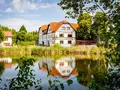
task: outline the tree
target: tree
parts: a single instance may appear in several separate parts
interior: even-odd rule
[[[5,69],[4,67],[4,63],[0,63],[0,77],[2,75]]]
[[[81,14],[78,19],[79,28],[77,30],[77,39],[87,40],[92,39],[91,36],[91,29],[92,21],[92,17],[87,13],[83,13],[85,14]]]
[[[23,31],[27,33],[27,31],[24,25],[22,25],[19,31],[19,32]]]
[[[16,41],[16,43],[20,42],[25,41],[25,33],[27,32],[22,31],[21,32],[17,32]]]
[[[33,38],[33,34],[29,33],[27,33],[25,37],[25,41],[33,41],[34,37]]]
[[[0,44],[4,39],[4,35],[2,31],[0,29]]]
[[[75,18],[77,14],[78,15],[79,15],[83,13],[83,11],[90,11],[88,12],[94,11],[95,13],[96,9],[98,9],[102,11],[102,12],[107,13],[108,17],[109,31],[109,37],[107,37],[109,39],[105,39],[105,42],[107,42],[109,45],[109,50],[106,54],[106,58],[109,62],[111,66],[112,67],[108,69],[108,74],[107,72],[108,76],[105,78],[109,78],[108,79],[107,83],[103,84],[109,89],[106,90],[116,90],[120,89],[120,72],[119,74],[120,70],[120,1],[118,0],[61,0],[59,4],[60,5],[62,9],[67,10],[69,11],[67,13],[70,17]],[[107,30],[105,30],[104,37],[105,38],[106,38],[106,35],[105,35]],[[92,90],[99,90],[99,88],[95,88]],[[89,4],[91,5],[88,5]],[[100,23],[99,24],[100,26]]]
[[[102,12],[97,12],[93,18],[92,32],[96,35],[99,45],[101,41],[105,41],[106,38],[104,37],[108,36],[108,30],[107,32],[108,28],[108,19],[106,14]],[[108,38],[107,37],[107,39],[108,39]],[[106,41],[107,41],[107,40],[106,39]]]
[[[11,30],[12,34],[12,42],[15,43],[16,43],[16,38],[17,34],[16,30],[13,29]]]

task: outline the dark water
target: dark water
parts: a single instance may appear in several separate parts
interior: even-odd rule
[[[41,85],[43,90],[48,90],[49,86],[50,88],[49,80],[53,81],[56,80],[60,81],[64,86],[64,90],[88,90],[89,83],[90,83],[92,79],[96,78],[100,78],[99,75],[99,73],[103,73],[107,70],[106,66],[107,67],[106,63],[102,60],[82,59],[78,57],[72,56],[61,56],[56,58],[48,57],[44,57],[36,58],[38,59],[34,62],[34,66],[30,66],[32,67],[30,68],[34,70],[35,78],[36,81],[41,79]],[[5,57],[4,58],[0,58],[0,77],[2,80],[0,84],[1,89],[4,85],[5,84],[3,83],[8,84],[7,79],[11,79],[17,76],[18,70],[15,70],[18,64],[16,60],[11,58]],[[54,84],[61,90],[60,85],[59,83]],[[70,80],[73,82],[69,85],[68,85],[67,81]],[[36,88],[31,87],[30,90],[34,90]],[[48,75],[49,73],[49,77]]]

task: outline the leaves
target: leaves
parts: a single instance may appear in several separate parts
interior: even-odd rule
[[[68,87],[69,86],[74,82],[71,80],[67,80]]]
[[[4,35],[2,31],[0,29],[0,44],[4,39]]]
[[[64,90],[64,85],[62,84],[60,84],[61,89]]]
[[[50,86],[52,85],[52,81],[50,80],[48,81]]]
[[[19,32],[23,32],[27,33],[27,31],[24,25],[22,25],[19,31]]]

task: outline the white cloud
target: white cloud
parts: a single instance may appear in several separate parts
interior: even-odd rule
[[[13,0],[12,5],[14,7],[12,7],[15,11],[19,12],[23,12],[22,5],[22,0]]]
[[[41,25],[48,23],[48,21],[34,20],[30,20],[18,18],[10,18],[8,19],[1,19],[0,21],[0,25],[2,25],[7,26],[7,27],[16,29],[18,31],[20,29],[21,25],[23,25],[24,24],[28,32],[29,31],[33,31],[38,30]]]
[[[4,11],[7,12],[13,12],[13,9],[12,8],[8,8]]]
[[[35,2],[37,3],[31,2],[28,0],[13,0],[12,3],[12,9],[16,11],[17,12],[24,12],[26,10],[30,10],[37,9],[46,8],[55,7],[57,4],[56,3],[52,4],[48,3],[44,3],[40,2],[42,3],[39,3]],[[33,1],[34,1],[35,0],[33,0]]]

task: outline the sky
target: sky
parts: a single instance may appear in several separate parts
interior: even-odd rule
[[[77,21],[75,19],[65,18],[66,14],[64,13],[67,11],[64,11],[56,4],[61,1],[59,0],[0,0],[0,25],[9,27],[10,28],[16,29],[18,32],[20,28],[22,25],[26,25],[25,26],[28,32],[33,31],[34,31],[38,30],[41,25],[47,24],[51,22],[56,22],[64,20],[66,20],[70,22],[76,23]]]

